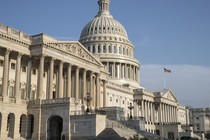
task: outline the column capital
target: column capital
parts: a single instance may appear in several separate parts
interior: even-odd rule
[[[7,54],[11,52],[13,50],[11,49],[6,48],[5,50],[5,54]]]
[[[53,62],[57,59],[55,57],[51,57],[51,61],[53,61]]]

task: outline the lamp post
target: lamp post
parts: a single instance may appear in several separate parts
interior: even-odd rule
[[[86,100],[87,106],[86,113],[89,113],[90,111],[90,103],[92,99],[91,95],[90,97],[90,92],[89,94],[88,92],[86,97],[84,97],[85,102]]]
[[[79,100],[76,99],[75,102],[75,115],[77,115],[77,107],[79,103]]]
[[[130,119],[132,119],[132,110],[134,109],[134,105],[133,107],[131,102],[130,105],[128,108],[130,111]]]

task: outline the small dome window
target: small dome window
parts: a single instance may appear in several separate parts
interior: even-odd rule
[[[119,54],[122,54],[122,47],[119,47]]]
[[[117,48],[118,47],[114,46],[114,53],[117,53]]]
[[[101,53],[101,48],[99,44],[98,49],[98,53]]]
[[[103,27],[103,30],[105,30],[105,27]]]
[[[92,49],[93,53],[95,53],[95,46],[92,47],[93,51]]]
[[[125,48],[123,48],[123,55],[125,55]]]
[[[103,53],[106,53],[107,51],[105,44],[103,47]]]
[[[112,53],[112,46],[110,44],[109,49],[109,53]]]

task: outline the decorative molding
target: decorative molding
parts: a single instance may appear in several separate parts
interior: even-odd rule
[[[80,44],[79,42],[55,42],[51,43],[48,43],[46,44],[58,50],[60,50],[64,52],[68,53],[77,57],[81,58],[85,60],[87,60],[95,64],[100,65],[101,65],[100,61],[98,60],[94,57],[81,45]]]

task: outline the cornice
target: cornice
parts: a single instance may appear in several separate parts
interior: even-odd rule
[[[8,41],[11,42],[21,45],[26,46],[27,47],[31,45],[31,44],[21,40],[14,37],[12,37],[3,33],[0,32],[0,39],[3,39]]]

